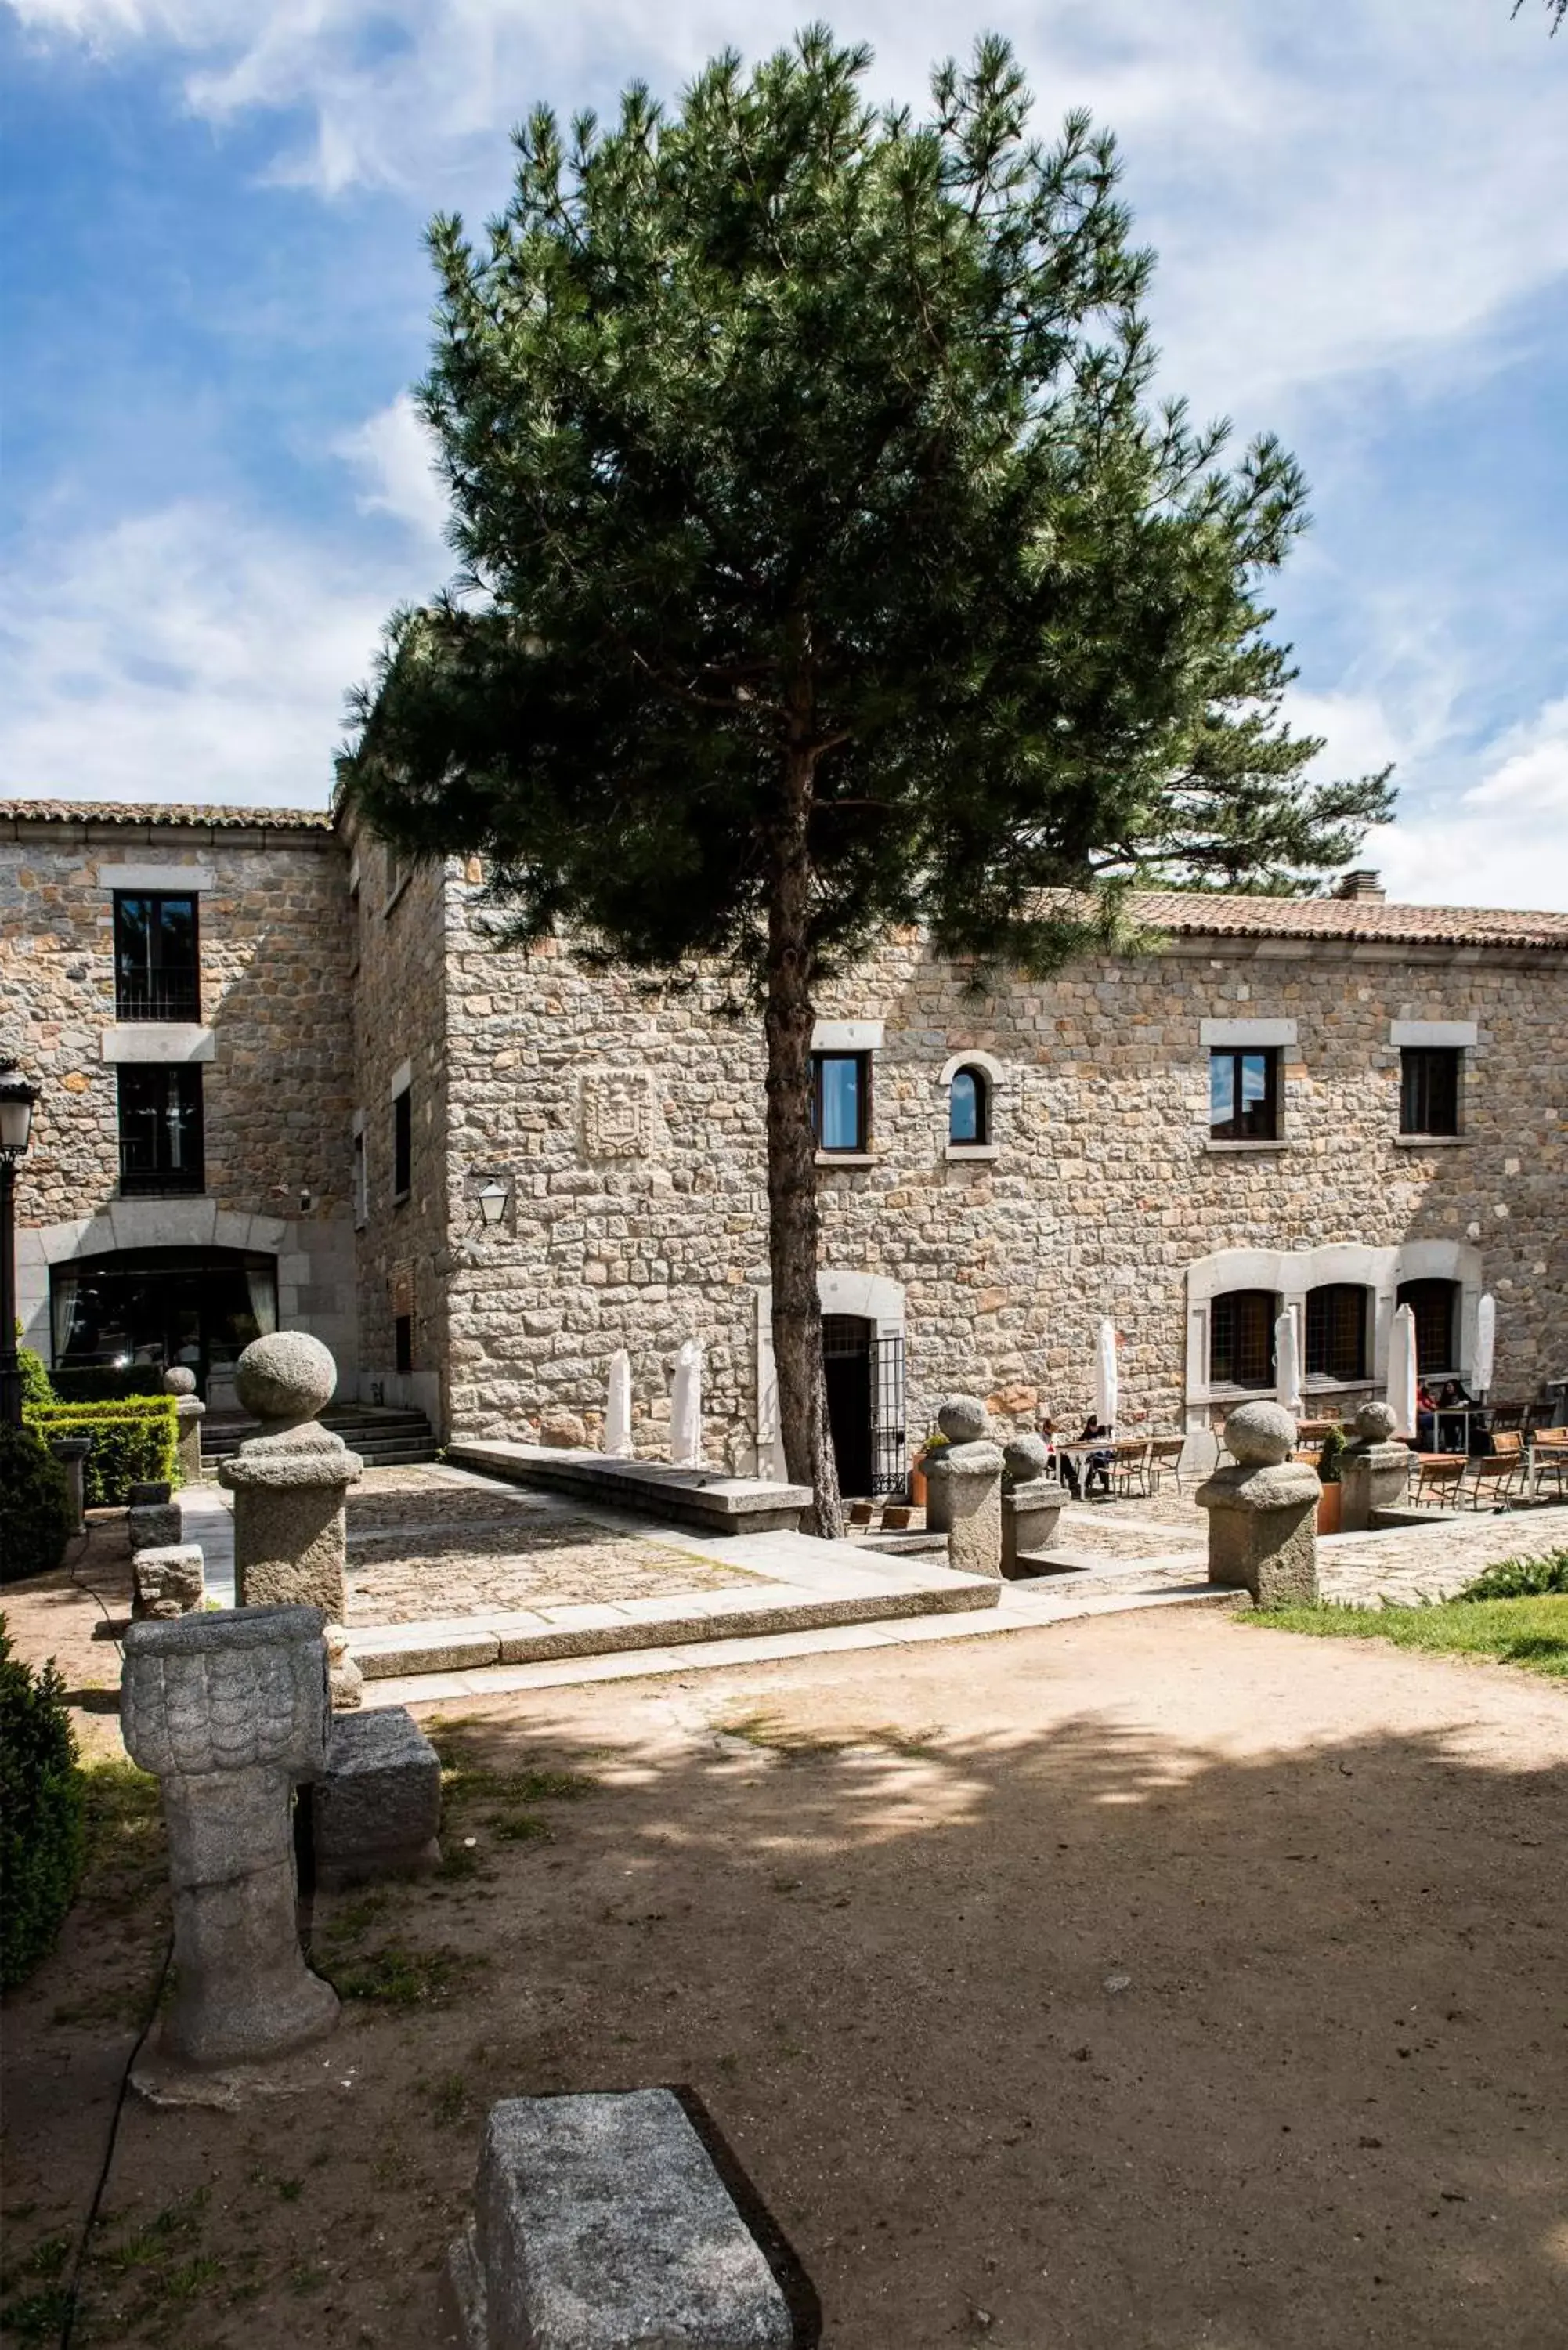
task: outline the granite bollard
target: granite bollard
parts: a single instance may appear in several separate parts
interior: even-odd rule
[[[938,1410],[938,1427],[947,1444],[928,1459],[926,1466],[927,1486],[926,1525],[929,1532],[950,1533],[951,1490],[942,1478],[932,1482],[932,1473],[950,1448],[987,1439],[990,1428],[989,1413],[982,1399],[956,1393],[946,1398]]]
[[[185,1366],[174,1365],[164,1373],[162,1382],[164,1392],[175,1399],[178,1458],[182,1482],[190,1484],[202,1481],[202,1424],[207,1408],[195,1392],[195,1375]]]
[[[346,1619],[346,1555],[345,1490],[362,1476],[364,1463],[315,1418],[336,1388],[336,1366],[328,1349],[307,1333],[277,1332],[257,1339],[244,1349],[235,1368],[235,1387],[243,1407],[264,1423],[264,1433],[243,1443],[237,1455],[219,1465],[220,1482],[234,1492],[236,1592],[240,1605],[313,1605],[336,1627]]]
[[[182,1534],[182,1519],[180,1504],[172,1500],[160,1503],[134,1503],[127,1509],[127,1537],[133,1555],[151,1548],[164,1548],[180,1544]]]
[[[446,2285],[463,2350],[652,2350],[680,2345],[693,2350],[791,2350],[797,2337],[789,2304],[766,2257],[680,2102],[670,2089],[655,2088],[623,2093],[507,2099],[490,2109],[481,2154],[473,2221],[450,2250]]]
[[[1341,1531],[1364,1531],[1371,1526],[1376,1510],[1399,1507],[1406,1501],[1412,1456],[1407,1445],[1392,1438],[1397,1414],[1386,1401],[1368,1401],[1355,1413],[1353,1437],[1340,1456]]]
[[[85,1462],[92,1449],[92,1440],[89,1435],[50,1439],[49,1451],[65,1471],[70,1504],[73,1514],[72,1534],[80,1534],[85,1531]]]
[[[994,1444],[976,1441],[951,1445],[928,1469],[928,1494],[939,1492],[948,1536],[949,1564],[955,1571],[1000,1579],[1002,1571],[1002,1450]]]
[[[1198,1489],[1195,1501],[1209,1513],[1208,1582],[1222,1587],[1246,1589],[1260,1607],[1314,1601],[1317,1596],[1315,1518],[1321,1487],[1315,1468],[1291,1460],[1297,1431],[1293,1417],[1278,1403],[1262,1401],[1240,1406],[1226,1420],[1224,1436],[1236,1465],[1219,1470]]]
[[[318,1776],[327,1759],[328,1722],[326,1654],[318,1615],[305,1607],[266,1607],[187,1616],[175,1622],[134,1622],[125,1634],[120,1725],[130,1758],[161,1779],[173,1898],[175,1988],[172,2002],[158,2028],[152,2055],[198,2068],[248,2064],[285,2055],[331,2031],[339,2012],[336,1993],[306,1967],[297,1933],[292,1783]]]
[[[405,1707],[390,1707],[333,1723],[324,1773],[311,1788],[311,1841],[317,1887],[332,1890],[380,1877],[427,1872],[440,1864],[441,1765],[439,1757]]]

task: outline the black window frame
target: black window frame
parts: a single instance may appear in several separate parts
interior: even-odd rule
[[[1420,1045],[1401,1047],[1400,1094],[1400,1132],[1402,1136],[1452,1137],[1459,1135],[1463,1075],[1463,1046]]]
[[[1273,1045],[1212,1045],[1210,1050],[1210,1118],[1209,1135],[1210,1141],[1245,1141],[1275,1142],[1281,1140],[1281,1048]],[[1212,1114],[1214,1065],[1222,1059],[1232,1063],[1231,1082],[1232,1117],[1217,1122]],[[1260,1102],[1242,1109],[1242,1063],[1255,1059],[1263,1061],[1265,1071],[1265,1091]]]
[[[128,1063],[119,1064],[117,1089],[119,1191],[121,1197],[197,1196],[205,1191],[204,1143],[204,1107],[200,1062]],[[170,1095],[181,1096],[180,1164],[173,1163],[173,1127],[168,1107]],[[147,1119],[151,1149],[129,1127],[136,1119]],[[161,1091],[164,1100],[128,1101],[128,1096],[140,1093],[151,1097]]]
[[[1435,1275],[1399,1283],[1396,1295],[1396,1307],[1409,1304],[1415,1315],[1417,1375],[1424,1380],[1432,1378],[1459,1378],[1459,1356],[1461,1346],[1462,1285],[1457,1279]],[[1431,1359],[1439,1350],[1429,1344],[1435,1315],[1441,1309],[1446,1324],[1444,1360]]]
[[[954,1071],[949,1086],[949,1144],[959,1149],[982,1148],[992,1141],[992,1087],[988,1072],[979,1064],[966,1063]],[[971,1079],[975,1091],[976,1131],[971,1136],[961,1136],[954,1131],[954,1113],[957,1089],[961,1079]]]
[[[868,1153],[872,1127],[872,1054],[867,1051],[824,1051],[811,1053],[811,1113],[815,1149],[825,1156],[847,1158]],[[823,1139],[824,1071],[828,1063],[852,1063],[856,1067],[857,1134],[854,1142],[829,1144]]]
[[[392,1190],[394,1205],[400,1204],[411,1194],[412,1146],[411,1090],[411,1087],[403,1089],[392,1098]]]
[[[1279,1310],[1278,1294],[1258,1290],[1239,1290],[1219,1294],[1210,1300],[1209,1321],[1209,1383],[1211,1388],[1233,1388],[1251,1393],[1266,1393],[1278,1383],[1274,1330]],[[1260,1317],[1264,1375],[1255,1378],[1237,1376],[1237,1361],[1246,1335],[1241,1328],[1243,1321],[1255,1314]],[[1253,1334],[1248,1340],[1246,1353],[1254,1361],[1259,1359]],[[1221,1367],[1221,1349],[1226,1357],[1226,1367]]]
[[[192,890],[127,890],[113,891],[113,952],[117,1021],[199,1024],[201,1018],[201,926],[200,894]],[[189,908],[190,958],[165,962],[162,910],[169,905]],[[133,973],[126,936],[127,909],[133,905],[151,908],[146,931],[147,968],[142,973]]]
[[[1370,1291],[1362,1284],[1323,1284],[1307,1292],[1303,1351],[1303,1377],[1345,1386],[1368,1382],[1369,1347],[1368,1333]]]

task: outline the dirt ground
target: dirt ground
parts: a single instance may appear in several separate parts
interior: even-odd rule
[[[504,2094],[683,2081],[700,2090],[817,2284],[829,2349],[1173,2350],[1554,2350],[1568,2335],[1568,1874],[1563,1867],[1568,1713],[1562,1691],[1499,1669],[1259,1630],[1215,1615],[1167,1609],[1013,1636],[559,1691],[423,1716],[452,1761],[442,1877],[314,1904],[312,1949],[349,1997],[315,2093],[227,2116],[126,2106],[77,2342],[432,2350],[437,2268],[469,2195],[483,2108]],[[165,1929],[156,1826],[129,1794],[119,1842],[36,1981],[5,2003],[7,2291],[42,2313],[88,2201]]]

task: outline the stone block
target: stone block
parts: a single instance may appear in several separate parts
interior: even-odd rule
[[[1054,1544],[1067,1494],[1056,1479],[1043,1477],[1004,1489],[1001,1497],[1002,1575],[1012,1580],[1025,1573],[1020,1560],[1041,1554]]]
[[[132,1555],[133,1617],[138,1619],[170,1620],[202,1607],[204,1596],[203,1554],[200,1544],[192,1544],[145,1549]]]
[[[505,2100],[491,2109],[480,2159],[474,2222],[450,2251],[448,2279],[465,2350],[649,2350],[680,2344],[686,2350],[791,2350],[796,2337],[790,2308],[770,2263],[679,2099],[666,2088],[627,2093]]]
[[[178,1503],[171,1502],[130,1507],[127,1513],[128,1541],[133,1555],[148,1549],[164,1549],[179,1545],[182,1532],[182,1512]]]
[[[379,1877],[428,1869],[440,1862],[441,1771],[439,1757],[405,1707],[392,1707],[333,1721],[325,1772],[311,1790],[312,1844],[317,1884],[328,1889]]]

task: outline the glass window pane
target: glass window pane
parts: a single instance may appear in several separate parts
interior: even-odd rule
[[[861,1139],[859,1109],[861,1070],[859,1061],[852,1056],[828,1056],[821,1060],[821,1147],[825,1149],[858,1149]]]
[[[972,1144],[980,1142],[980,1097],[978,1082],[973,1072],[966,1069],[958,1071],[951,1082],[950,1113],[950,1139],[953,1143]]]
[[[1227,1053],[1213,1053],[1210,1058],[1210,1122],[1214,1126],[1229,1123],[1234,1116],[1234,1057]]]
[[[1246,1054],[1241,1056],[1241,1093],[1243,1107],[1248,1108],[1265,1100],[1267,1093],[1268,1065],[1266,1057],[1260,1054]]]

